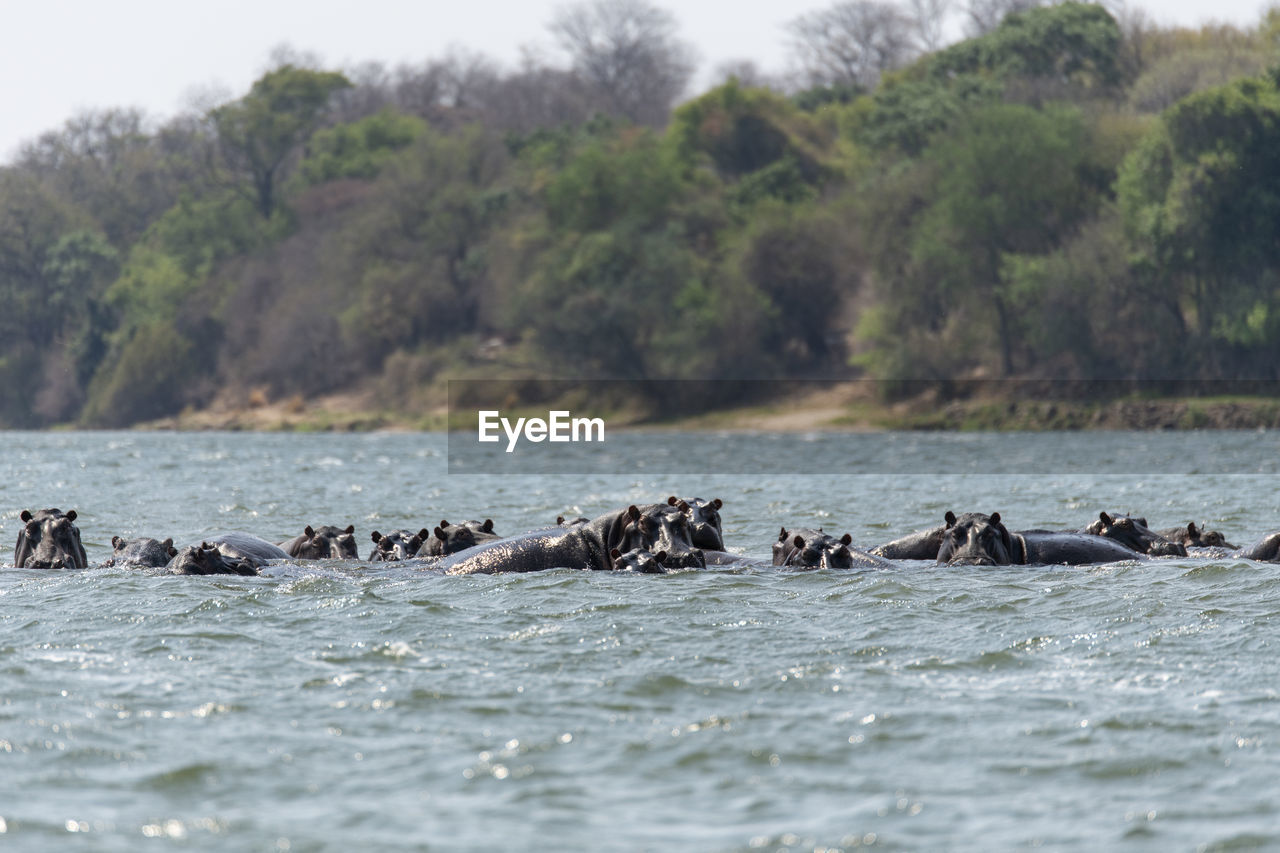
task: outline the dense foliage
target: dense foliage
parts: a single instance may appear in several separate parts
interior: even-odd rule
[[[676,107],[671,101],[689,72],[680,44],[646,54],[648,64],[673,56],[662,86],[640,86],[650,65],[606,66],[598,56],[567,70],[529,66],[505,75],[473,56],[392,73],[340,73],[283,62],[241,98],[155,128],[129,110],[84,115],[28,145],[0,179],[0,425],[122,425],[253,393],[274,398],[371,388],[387,408],[414,406],[419,389],[448,375],[650,379],[867,376],[889,381],[975,378],[1280,378],[1280,20],[1273,11],[1254,30],[1123,28],[1100,6],[1069,2],[1016,12],[979,36],[911,59],[905,48],[867,71],[794,93],[734,79]],[[567,46],[610,21],[560,21]],[[668,39],[669,19],[650,21]]]

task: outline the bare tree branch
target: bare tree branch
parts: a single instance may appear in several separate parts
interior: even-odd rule
[[[571,58],[573,70],[594,90],[604,110],[639,123],[657,126],[664,124],[674,103],[684,92],[695,67],[693,50],[689,44],[677,38],[675,21],[670,13],[643,0],[591,0],[559,11],[549,26],[552,35]]]

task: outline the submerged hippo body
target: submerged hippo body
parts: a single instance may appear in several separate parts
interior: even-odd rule
[[[1280,532],[1267,535],[1246,548],[1241,549],[1234,553],[1233,556],[1259,561],[1270,562],[1280,562]]]
[[[358,559],[358,555],[353,524],[343,528],[327,525],[316,528],[308,525],[301,535],[279,545],[289,557],[312,560],[331,559]]]
[[[289,556],[283,549],[259,537],[241,533],[225,533],[204,539],[201,543],[183,548],[168,564],[169,573],[188,575],[232,574],[239,575],[256,575],[261,567],[273,560],[287,560]]]
[[[112,536],[113,556],[106,561],[105,566],[154,567],[165,567],[178,553],[171,538],[167,538],[162,542],[153,538],[143,537],[126,540],[118,536]]]
[[[705,559],[700,551],[691,547],[687,537],[687,521],[678,512],[643,512],[634,505],[625,509],[605,514],[586,523],[536,530],[484,544],[444,558],[438,566],[450,574],[525,572],[561,568],[592,570],[609,570],[614,568],[613,550],[623,554],[640,548],[654,553],[665,552],[664,568],[705,567]]]
[[[1176,542],[1187,548],[1218,548],[1235,550],[1239,547],[1226,541],[1225,537],[1221,532],[1196,526],[1193,521],[1184,526],[1163,529],[1155,532],[1160,536],[1172,542]]]
[[[882,568],[890,565],[887,561],[868,553],[851,547],[852,537],[847,533],[838,539],[825,533],[820,529],[797,529],[790,531],[782,527],[777,541],[773,544],[773,566],[780,566],[814,568]]]
[[[961,520],[949,511],[946,515],[946,531],[937,558],[938,564],[957,565],[1081,565],[1142,559],[1146,557],[1112,540],[1099,536],[1081,533],[1061,533],[1041,531],[1009,532],[1003,524],[999,512],[983,518],[971,514]]]
[[[78,516],[74,509],[66,513],[54,508],[35,511],[23,510],[20,517],[25,526],[19,532],[15,548],[14,564],[16,568],[86,568],[88,564],[86,553],[81,542],[80,533],[74,522]]]
[[[1186,547],[1180,542],[1171,541],[1150,529],[1145,518],[1110,514],[1101,511],[1098,519],[1079,531],[1081,533],[1104,537],[1120,544],[1138,553],[1154,556],[1187,556]]]
[[[417,553],[417,557],[437,557],[446,556],[488,542],[495,541],[501,538],[493,532],[493,520],[487,519],[483,522],[470,520],[457,524],[451,524],[445,519],[424,540]]]
[[[368,559],[371,562],[393,562],[407,560],[415,557],[422,546],[423,541],[430,536],[430,532],[424,528],[415,533],[405,529],[398,530],[388,534],[383,534],[375,530],[371,535],[374,546]]]

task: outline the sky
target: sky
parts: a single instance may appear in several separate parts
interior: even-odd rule
[[[0,163],[12,162],[21,146],[85,110],[136,106],[157,123],[189,110],[209,93],[224,93],[224,100],[241,96],[269,65],[272,51],[282,45],[318,55],[329,68],[344,70],[369,61],[419,65],[457,48],[482,54],[510,68],[518,63],[523,49],[534,48],[550,59],[556,56],[546,25],[565,3],[560,0],[222,0],[216,3],[187,0],[0,0]],[[701,91],[714,67],[729,60],[751,59],[765,72],[783,72],[789,63],[785,25],[800,14],[832,5],[808,0],[654,0],[676,16],[680,36],[695,45],[701,66],[693,91]],[[1258,20],[1267,0],[1130,0],[1160,24],[1194,26],[1211,20],[1252,27]]]

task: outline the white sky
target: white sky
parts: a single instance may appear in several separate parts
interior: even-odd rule
[[[0,0],[0,163],[11,162],[19,146],[86,109],[138,107],[158,121],[188,109],[197,92],[221,89],[234,98],[242,95],[267,66],[272,49],[282,44],[319,55],[329,67],[345,69],[366,61],[420,64],[457,46],[513,66],[525,45],[552,51],[546,26],[561,0],[133,0]],[[801,13],[832,5],[819,0],[655,0],[676,15],[682,37],[696,46],[701,60],[698,92],[714,66],[729,60],[751,58],[766,72],[783,72],[787,63],[785,24]],[[1267,0],[1130,0],[1162,24],[1196,25],[1211,20],[1253,26]]]

